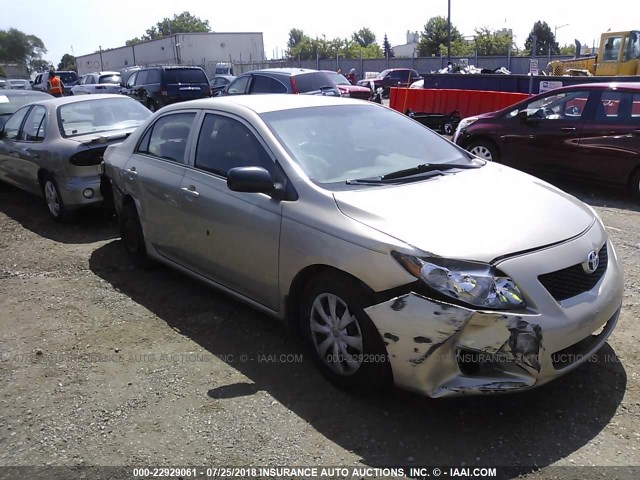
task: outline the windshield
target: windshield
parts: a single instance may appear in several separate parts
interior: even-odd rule
[[[311,180],[328,188],[337,188],[350,180],[368,177],[381,177],[391,173],[425,164],[438,164],[449,163],[464,164],[472,162],[469,157],[426,127],[399,113],[376,105],[339,105],[287,110],[265,113],[260,116]]]
[[[75,83],[78,79],[77,75],[73,72],[56,72],[56,74],[64,84],[70,84]]]
[[[61,132],[64,137],[71,137],[90,133],[103,132],[136,127],[150,116],[151,112],[138,102],[127,97],[120,98],[114,95],[114,99],[107,99],[85,100],[60,106],[57,111],[59,124],[61,128]]]

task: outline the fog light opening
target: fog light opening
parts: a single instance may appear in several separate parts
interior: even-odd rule
[[[456,354],[456,358],[458,365],[458,367],[463,375],[474,375],[479,373],[481,366],[480,357],[479,353],[471,350],[463,349],[459,349]]]
[[[88,199],[90,199],[94,197],[94,190],[90,188],[87,188],[82,192],[84,197]]]

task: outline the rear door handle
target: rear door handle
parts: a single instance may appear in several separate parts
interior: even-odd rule
[[[181,190],[183,192],[194,198],[199,198],[200,194],[193,185],[188,186],[190,187],[182,187]]]
[[[576,131],[576,128],[574,127],[563,127],[562,126],[561,131],[566,132],[572,132]]]
[[[640,135],[640,129],[636,129],[632,131],[632,134],[635,135]]]

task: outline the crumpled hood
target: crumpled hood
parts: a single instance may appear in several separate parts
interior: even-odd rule
[[[582,233],[594,223],[594,214],[587,206],[573,197],[540,180],[513,169],[489,162],[483,167],[402,185],[375,187],[358,190],[335,192],[334,197],[338,208],[349,217],[426,252],[445,257],[488,262],[500,256],[537,248],[566,240]]]

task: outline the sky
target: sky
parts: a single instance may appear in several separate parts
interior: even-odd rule
[[[266,57],[270,58],[286,49],[289,31],[295,27],[311,37],[344,38],[363,27],[373,30],[380,45],[386,33],[392,46],[406,43],[406,31],[421,31],[432,16],[447,16],[447,0],[425,0],[394,2],[351,0],[311,2],[294,2],[290,0],[199,1],[139,0],[132,2],[111,2],[100,0],[85,0],[77,3],[66,0],[26,1],[0,0],[0,30],[15,28],[40,37],[49,51],[44,57],[57,65],[64,54],[84,55],[98,50],[123,46],[127,40],[144,34],[146,29],[165,18],[186,10],[209,23],[214,32],[262,32]],[[604,9],[603,3],[592,0],[509,0],[451,0],[451,22],[464,36],[473,36],[475,28],[487,27],[492,30],[512,28],[516,45],[521,49],[536,20],[545,21],[555,32],[559,45],[572,44],[577,37],[586,47],[598,42],[601,32],[640,29],[640,2],[636,0],[611,0]]]

